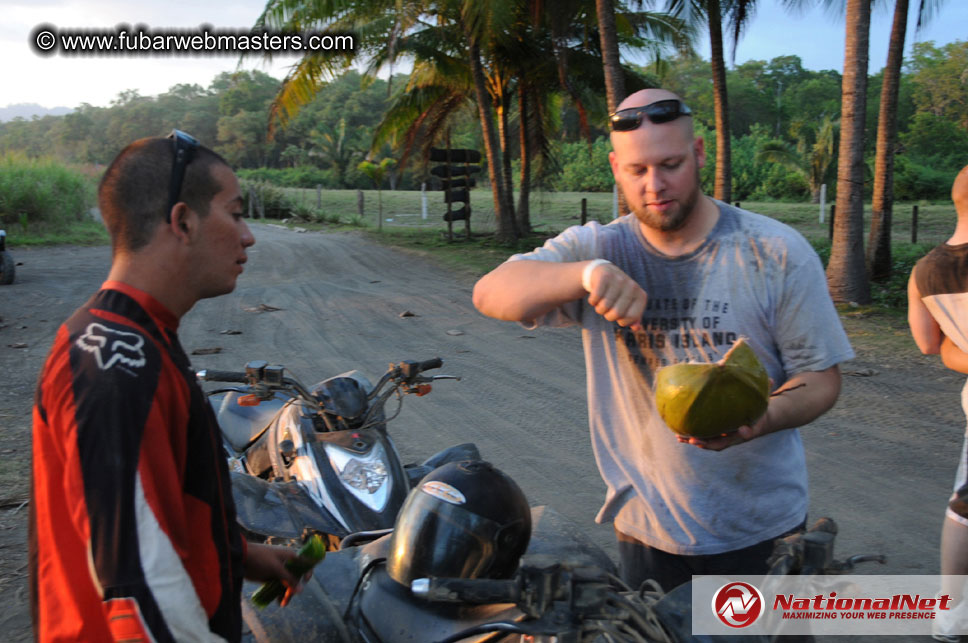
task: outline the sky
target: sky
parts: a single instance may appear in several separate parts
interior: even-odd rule
[[[145,0],[136,3],[126,0],[3,0],[3,18],[0,34],[0,107],[21,103],[35,103],[47,107],[75,107],[83,103],[107,107],[122,91],[133,90],[146,97],[163,93],[177,83],[195,83],[207,87],[218,73],[238,69],[238,55],[184,57],[172,55],[134,56],[75,56],[38,54],[30,42],[41,24],[53,25],[57,30],[84,29],[114,30],[119,24],[144,25],[154,30],[177,29],[198,29],[202,25],[234,30],[250,28],[264,7],[264,0]],[[767,60],[780,55],[799,55],[806,69],[842,69],[844,46],[844,20],[818,9],[795,14],[782,11],[777,0],[760,0],[760,5],[736,51],[736,64],[749,60]],[[968,38],[968,0],[949,0],[921,33],[918,40],[932,40],[939,45]],[[870,73],[876,72],[885,65],[894,2],[883,2],[874,11],[871,28]],[[252,58],[244,63],[244,69],[259,69],[281,79],[297,57],[282,56],[269,66]],[[698,44],[696,50],[708,60],[708,39]],[[906,51],[910,51],[915,22],[910,18]],[[918,3],[912,2],[912,14]]]

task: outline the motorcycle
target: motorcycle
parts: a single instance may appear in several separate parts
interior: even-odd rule
[[[447,375],[424,375],[426,371],[441,367],[442,361],[438,358],[420,362],[408,360],[392,363],[375,386],[356,369],[327,379],[309,388],[287,375],[283,366],[252,360],[242,372],[203,369],[195,374],[200,381],[242,384],[208,391],[229,459],[233,493],[240,524],[248,539],[285,544],[299,543],[309,531],[325,536],[329,550],[340,548],[343,539],[390,529],[411,487],[433,469],[447,462],[480,458],[476,445],[467,443],[445,449],[420,464],[404,465],[386,426],[400,411],[404,394],[427,395],[434,381],[460,378]],[[384,405],[395,394],[399,402],[395,413],[387,418]]]
[[[8,285],[13,283],[15,274],[15,263],[13,258],[6,249],[6,232],[0,228],[0,285]]]
[[[531,509],[533,532],[518,569],[511,578],[419,578],[406,587],[392,579],[388,561],[392,555],[391,535],[326,555],[299,596],[285,608],[255,609],[247,599],[256,586],[246,583],[243,593],[244,640],[262,643],[308,640],[330,643],[392,643],[411,641],[443,643],[499,641],[510,643],[587,643],[603,641],[627,642],[696,643],[720,640],[718,636],[692,635],[692,583],[684,584],[666,595],[650,580],[638,588],[629,588],[618,578],[612,560],[571,523],[546,506]],[[832,557],[837,525],[826,517],[806,531],[778,540],[771,562],[770,575],[850,573],[856,563],[873,560],[884,563],[884,556],[855,556],[842,563]],[[730,641],[765,643],[775,636],[730,636]],[[434,547],[446,547],[447,543],[434,543]]]

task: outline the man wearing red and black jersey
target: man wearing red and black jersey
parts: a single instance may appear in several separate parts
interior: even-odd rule
[[[140,139],[123,150],[107,170],[99,187],[99,205],[114,246],[111,270],[101,290],[60,327],[39,381],[34,409],[33,474],[30,531],[31,588],[35,637],[40,641],[238,641],[241,637],[241,585],[243,576],[255,580],[281,579],[295,592],[299,582],[283,566],[294,554],[289,549],[244,543],[236,523],[228,473],[215,418],[195,380],[176,333],[180,319],[198,300],[231,292],[254,239],[242,216],[242,201],[237,178],[222,158],[178,131],[171,138]]]

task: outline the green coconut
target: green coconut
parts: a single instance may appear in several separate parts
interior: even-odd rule
[[[675,433],[690,437],[709,438],[736,431],[739,427],[753,424],[766,410],[769,398],[769,378],[766,370],[744,338],[740,338],[718,363],[681,363],[664,367],[657,371],[655,379],[655,394],[657,409],[665,422]]]

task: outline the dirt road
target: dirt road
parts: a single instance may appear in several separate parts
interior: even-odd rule
[[[356,367],[375,379],[391,360],[443,357],[443,372],[463,376],[462,382],[440,382],[429,397],[409,398],[391,430],[406,459],[418,459],[447,445],[474,440],[483,454],[516,479],[534,504],[549,504],[584,527],[602,547],[614,554],[612,528],[591,523],[605,490],[594,465],[587,433],[584,379],[579,332],[572,329],[532,331],[482,317],[471,306],[472,279],[448,274],[422,258],[380,247],[352,234],[298,233],[270,226],[254,226],[257,242],[234,294],[201,303],[184,319],[180,333],[186,350],[222,348],[219,354],[192,357],[195,367],[235,369],[254,358],[284,364],[301,379],[313,381]],[[811,475],[811,518],[829,514],[841,525],[838,554],[886,553],[888,565],[865,568],[864,573],[937,574],[940,523],[965,425],[958,400],[963,379],[943,369],[935,360],[916,356],[912,345],[907,352],[864,353],[845,366],[844,391],[836,408],[803,432]],[[14,249],[18,282],[0,289],[0,590],[9,599],[0,620],[4,640],[29,639],[26,585],[26,499],[28,495],[30,406],[36,377],[59,323],[96,290],[108,270],[109,248]],[[280,310],[262,311],[261,303]]]

